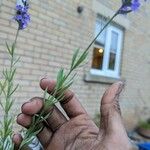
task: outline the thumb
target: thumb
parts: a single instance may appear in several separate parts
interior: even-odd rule
[[[104,134],[113,134],[113,135],[117,133],[117,134],[119,133],[121,135],[126,135],[126,132],[122,122],[121,115],[120,107],[119,102],[119,96],[124,86],[125,85],[121,82],[117,82],[112,85],[107,89],[102,98],[101,105],[101,117],[100,130],[103,130]]]

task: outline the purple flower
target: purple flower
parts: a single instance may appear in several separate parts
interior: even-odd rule
[[[138,10],[138,9],[140,6],[141,5],[140,0],[122,0],[122,4],[121,8],[120,8],[118,13],[121,14],[126,14],[130,12]],[[147,0],[143,0],[145,1]]]
[[[23,5],[17,4],[16,7],[16,14],[14,18],[18,23],[19,25],[19,30],[25,29],[27,26],[30,20],[30,14],[29,16],[28,11],[29,7],[26,1],[23,1]]]

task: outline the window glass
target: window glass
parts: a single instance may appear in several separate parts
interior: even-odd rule
[[[102,70],[103,61],[104,51],[103,47],[96,47],[94,48],[93,57],[92,68],[98,69]]]
[[[111,34],[111,50],[115,52],[116,54],[118,40],[118,33],[117,33],[114,31],[112,31]]]
[[[104,27],[105,23],[103,20],[99,21],[98,19],[96,22],[95,33],[95,37],[99,32],[100,30]],[[106,30],[105,29],[97,39],[96,42],[97,43],[104,45],[105,44],[106,34]]]
[[[117,33],[113,31],[111,33],[111,44],[110,48],[109,61],[109,68],[110,70],[114,70],[115,69],[116,55],[117,51],[118,37],[118,33]]]

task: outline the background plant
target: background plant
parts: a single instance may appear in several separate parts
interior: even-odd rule
[[[138,126],[144,129],[145,129],[149,130],[150,128],[150,119],[147,120],[139,122],[139,125]]]
[[[12,141],[13,131],[14,118],[11,114],[12,108],[14,101],[14,100],[13,96],[17,89],[19,85],[16,85],[14,84],[16,72],[16,65],[19,59],[20,58],[16,58],[16,44],[19,33],[19,31],[27,27],[27,25],[30,19],[30,17],[27,12],[28,10],[28,6],[26,2],[22,1],[22,6],[21,3],[20,3],[16,5],[16,14],[13,19],[17,21],[18,23],[18,27],[14,42],[13,43],[10,47],[6,41],[6,46],[8,54],[10,61],[9,67],[4,69],[3,68],[3,72],[2,76],[3,80],[1,81],[0,82],[0,105],[2,109],[3,113],[3,117],[1,121],[0,122],[0,150],[12,150],[14,149],[14,145]]]
[[[10,59],[10,67],[8,68],[3,70],[3,75],[4,81],[2,82],[1,80],[0,85],[0,93],[1,99],[0,104],[4,113],[4,115],[2,121],[0,121],[0,149],[3,150],[13,150],[14,148],[14,146],[11,139],[12,137],[13,131],[12,126],[13,128],[14,119],[11,115],[11,112],[12,106],[14,102],[13,95],[16,90],[17,90],[18,86],[19,85],[14,85],[14,81],[16,72],[16,68],[15,66],[18,60],[14,58],[15,49],[15,45],[16,43],[14,42],[11,47],[6,43],[8,52]]]

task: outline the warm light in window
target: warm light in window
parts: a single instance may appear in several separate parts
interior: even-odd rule
[[[104,50],[101,48],[99,49],[99,53],[103,53]]]
[[[93,55],[92,68],[97,69],[102,69],[103,62],[103,58],[104,50],[105,49],[101,48],[94,47]]]

